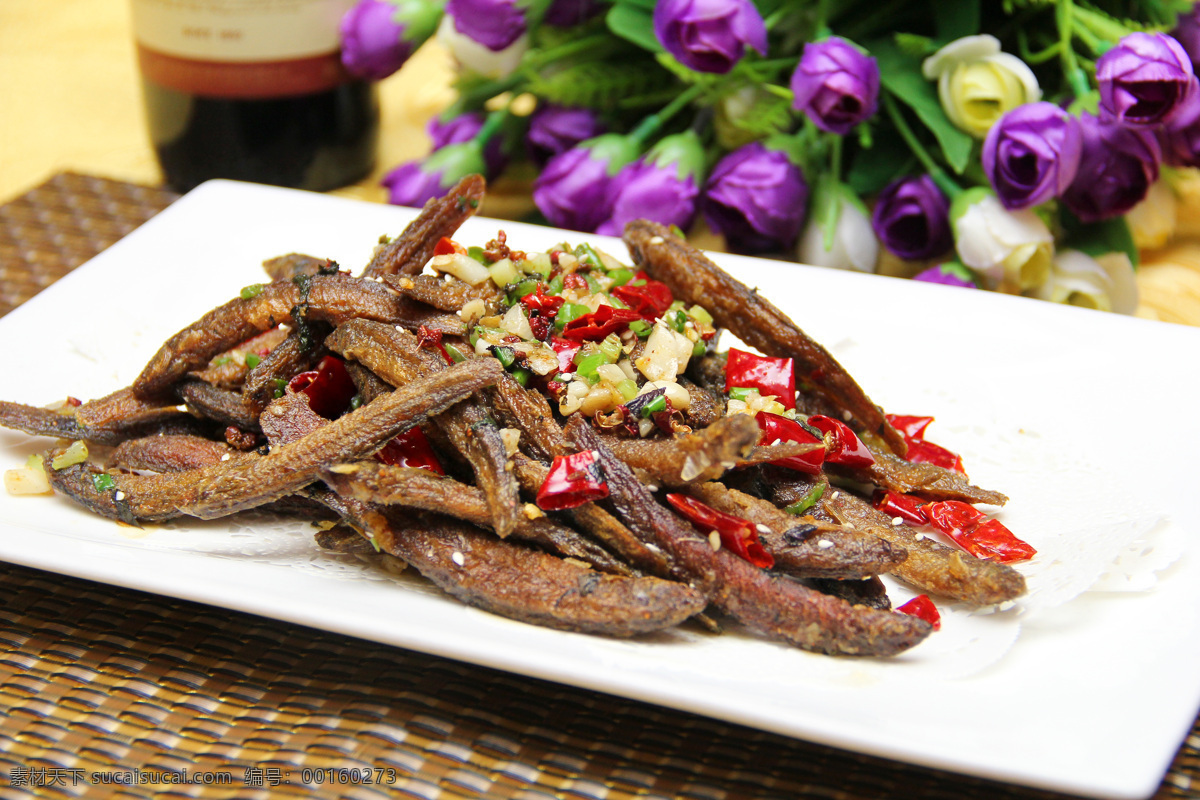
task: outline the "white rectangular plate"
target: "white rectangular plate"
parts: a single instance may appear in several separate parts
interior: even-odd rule
[[[1200,706],[1200,561],[1195,454],[1200,452],[1200,331],[980,292],[731,256],[716,256],[735,276],[760,289],[841,360],[877,403],[892,412],[935,415],[930,438],[963,454],[973,481],[1011,496],[999,518],[1040,552],[1023,567],[1031,593],[1013,608],[987,613],[946,605],[943,629],[912,651],[891,661],[822,657],[733,632],[718,636],[679,630],[631,642],[539,629],[463,607],[413,578],[389,578],[348,558],[318,553],[308,526],[254,516],[204,523],[185,520],[135,531],[91,516],[62,498],[0,496],[0,557],[15,563],[236,609],[677,708],[871,754],[1027,785],[1107,798],[1141,798],[1153,793]],[[0,322],[2,399],[43,405],[67,396],[95,398],[131,382],[162,340],[262,277],[260,262],[293,251],[331,258],[357,273],[381,234],[399,234],[413,210],[231,182],[204,185]],[[474,218],[456,237],[465,244],[483,244],[503,227],[514,247],[530,251],[586,239],[627,260],[620,242],[520,224]],[[0,430],[0,466],[15,468],[47,441]],[[897,585],[894,601],[912,593]]]

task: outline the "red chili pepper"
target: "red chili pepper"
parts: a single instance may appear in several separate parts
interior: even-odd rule
[[[376,459],[387,465],[425,469],[438,475],[444,476],[445,472],[436,454],[422,430],[415,426],[407,431],[393,438],[376,455]]]
[[[610,493],[595,451],[589,450],[569,455],[555,457],[546,478],[535,497],[538,508],[549,511],[575,508],[588,502],[605,498]]]
[[[787,409],[794,409],[796,392],[794,362],[792,358],[777,358],[761,356],[734,348],[730,348],[727,359],[725,391],[728,393],[734,387],[756,388],[762,396],[774,396]]]
[[[912,463],[928,463],[965,474],[961,456],[943,447],[925,440],[924,435],[929,424],[934,421],[934,417],[886,414],[886,417],[890,424],[903,435],[908,447],[905,458]]]
[[[564,289],[572,289],[579,290],[589,288],[586,279],[580,274],[572,272],[563,277],[563,283]]]
[[[866,446],[845,423],[824,415],[812,415],[807,420],[808,424],[826,434],[830,443],[825,457],[827,462],[858,468],[867,467],[875,463],[875,459]]]
[[[318,365],[317,369],[301,373],[293,377],[287,386],[290,392],[302,392],[307,395],[309,404],[313,411],[327,419],[334,419],[347,409],[357,390],[341,359],[333,356],[325,356]]]
[[[774,557],[762,547],[756,527],[747,520],[722,512],[683,494],[671,493],[666,495],[666,499],[678,512],[692,523],[701,533],[708,534],[713,530],[717,531],[723,546],[745,560],[761,568],[768,569],[774,565]]]
[[[977,557],[1004,563],[1009,563],[1028,560],[1036,554],[1036,550],[1027,543],[1018,538],[997,520],[991,519],[967,503],[956,501],[941,501],[927,504],[922,508],[928,516],[931,524],[965,550]]]
[[[941,628],[941,620],[939,611],[927,595],[918,595],[896,608],[897,612],[915,616],[930,623],[935,631]]]
[[[520,300],[530,314],[537,313],[553,318],[565,301],[563,297],[556,295],[545,295],[546,285],[539,282],[534,292],[524,295]]]
[[[574,358],[581,347],[581,343],[568,340],[557,336],[550,339],[549,345],[556,354],[558,359],[558,371],[562,373],[569,373],[575,370]]]
[[[825,457],[824,443],[798,423],[785,417],[767,412],[760,412],[754,417],[762,432],[760,444],[766,445],[778,442],[795,442],[803,444],[818,444],[822,445],[807,453],[770,462],[774,465],[793,469],[809,474],[815,475],[820,473]]]
[[[629,283],[613,288],[609,293],[635,311],[645,320],[654,321],[663,315],[669,308],[674,299],[672,293],[665,283],[652,279],[643,271],[639,271]]]
[[[448,365],[453,365],[455,362],[446,349],[441,340],[443,335],[442,331],[429,328],[422,324],[418,329],[418,348],[429,347],[437,348]]]
[[[875,508],[887,514],[891,517],[898,517],[909,524],[918,526],[929,524],[929,517],[923,509],[925,501],[914,496],[883,490],[877,490],[873,497],[873,504]]]
[[[468,250],[448,237],[441,237],[435,246],[434,256],[454,254],[467,254]]]
[[[638,313],[629,309],[619,309],[606,305],[600,305],[596,311],[576,318],[566,323],[561,334],[563,338],[579,341],[590,341],[601,340],[610,334],[625,328],[630,322],[641,319]]]

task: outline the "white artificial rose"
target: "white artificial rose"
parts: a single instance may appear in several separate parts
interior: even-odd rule
[[[517,69],[529,45],[528,34],[523,34],[509,46],[500,51],[494,51],[457,31],[452,18],[447,14],[442,19],[437,32],[438,41],[448,50],[460,65],[486,78],[495,80],[507,77]]]
[[[922,69],[925,78],[938,81],[939,101],[947,116],[956,127],[977,138],[984,138],[991,127],[1006,112],[1021,105],[1040,101],[1042,94],[1033,70],[1016,56],[1001,51],[999,40],[989,34],[962,37],[942,48],[923,62]]]
[[[1009,210],[1003,206],[995,195],[988,192],[972,192],[968,198],[965,194],[962,200],[970,201],[959,210],[960,201],[952,211],[956,249],[963,264],[983,275],[992,289],[1013,293],[1031,290],[1043,284],[1048,276],[1054,251],[1053,235],[1045,223],[1031,209]]]
[[[797,256],[802,263],[820,266],[874,273],[879,255],[879,246],[866,211],[856,199],[843,195],[840,199],[840,210],[830,249],[826,249],[825,230],[816,214],[811,214],[797,245]]]
[[[1131,315],[1137,306],[1137,291],[1131,262],[1126,254],[1115,252],[1094,258],[1078,250],[1066,249],[1058,253],[1047,280],[1034,295],[1048,301]]]

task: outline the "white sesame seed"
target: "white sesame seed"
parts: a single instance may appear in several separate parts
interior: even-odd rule
[[[713,551],[718,551],[721,547],[721,540],[718,531],[714,530],[709,533],[708,540]]]
[[[456,551],[452,554],[451,558],[454,563],[459,566],[463,566],[465,562],[465,558],[462,552]]]
[[[114,494],[114,500],[121,501],[125,499],[125,494],[122,490],[117,490]]]
[[[831,541],[826,539],[822,539],[817,542],[817,546],[821,549],[828,549],[834,547],[834,543]]]
[[[917,533],[914,538],[918,541],[922,541],[928,538],[925,533]]]
[[[843,410],[842,414],[843,420],[847,422],[851,420],[852,416],[851,412],[848,410]]]
[[[394,325],[395,329],[399,332],[404,332],[405,329],[400,325]]]
[[[226,461],[230,460],[232,454],[226,453],[221,456],[221,461]]]
[[[1012,609],[1016,605],[1014,601],[1010,600],[1006,600],[1001,602],[998,606],[998,610],[1002,611],[1006,611]]]
[[[755,527],[758,532],[762,534],[769,534],[773,531],[767,526],[762,524],[756,524]]]
[[[656,235],[649,240],[649,244],[656,245],[661,244],[665,241],[663,237]]]
[[[899,526],[903,524],[903,519],[898,516],[891,519],[891,525],[895,527],[895,526]]]
[[[839,498],[840,496],[840,492],[838,491],[834,491],[831,496],[831,499],[835,500]]]
[[[657,492],[660,488],[655,484],[647,484],[646,487],[650,492]]]

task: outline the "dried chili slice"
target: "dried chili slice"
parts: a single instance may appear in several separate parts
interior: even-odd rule
[[[1019,539],[998,520],[990,519],[971,505],[960,501],[939,501],[922,507],[934,527],[949,537],[962,548],[976,557],[1003,563],[1025,561],[1036,555],[1036,550],[1027,543]]]
[[[698,530],[706,535],[713,531],[717,532],[722,546],[759,568],[770,569],[774,564],[774,557],[762,547],[756,527],[750,521],[717,510],[687,495],[676,493],[668,493],[665,499]]]
[[[630,283],[612,288],[609,293],[622,302],[630,309],[639,314],[640,318],[652,322],[666,313],[674,299],[672,293],[665,283],[652,279],[643,271],[639,271]]]
[[[300,392],[307,395],[309,404],[314,412],[328,419],[334,419],[348,409],[357,390],[342,360],[334,356],[325,356],[318,365],[317,369],[299,373],[288,382],[288,390],[292,392]]]
[[[563,338],[579,341],[590,341],[601,340],[610,334],[622,330],[631,322],[642,319],[638,312],[628,309],[619,309],[606,305],[602,305],[595,311],[568,321],[561,332]]]
[[[796,392],[794,362],[793,358],[776,358],[762,356],[730,347],[727,358],[725,390],[727,394],[733,387],[756,388],[762,397],[773,396],[787,409],[794,409]]]
[[[387,465],[424,469],[441,476],[445,476],[445,471],[427,438],[419,427],[415,426],[390,440],[376,455],[376,459]]]
[[[603,499],[609,495],[609,489],[596,453],[590,449],[578,453],[555,457],[549,471],[536,496],[536,503],[539,508],[549,511],[575,508],[595,500]]]
[[[822,440],[796,421],[766,411],[757,413],[755,420],[763,433],[759,444],[767,445],[785,441],[807,444],[822,443]],[[825,450],[818,448],[804,454],[770,462],[774,465],[788,468],[813,475],[820,474],[825,458]]]
[[[812,415],[807,419],[808,424],[826,434],[827,445],[825,461],[851,467],[867,467],[875,464],[875,459],[866,446],[845,423],[824,415]]]
[[[935,631],[941,628],[941,618],[937,607],[927,595],[922,594],[914,597],[900,606],[896,608],[896,612],[912,615],[929,622]]]
[[[898,517],[908,524],[917,526],[929,524],[930,520],[923,507],[926,503],[923,499],[910,495],[884,490],[877,490],[871,499],[875,508],[894,518]]]
[[[905,458],[912,463],[928,463],[965,474],[961,456],[939,445],[925,440],[925,431],[934,418],[930,416],[922,416],[887,414],[886,418],[891,425],[902,434],[908,446]]]

